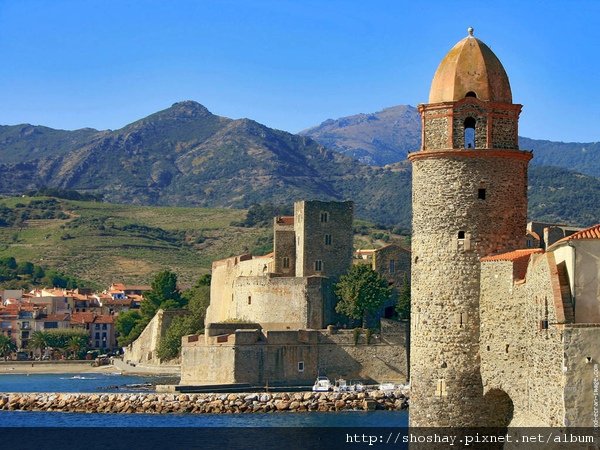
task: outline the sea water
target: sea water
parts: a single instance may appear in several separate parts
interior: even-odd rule
[[[110,414],[88,413],[20,411],[0,411],[0,427],[198,427],[389,427],[406,427],[408,423],[408,411],[388,411],[298,412],[219,414]],[[140,376],[100,373],[86,373],[84,374],[0,374],[0,392],[140,392],[135,386],[150,384],[174,384],[178,380],[172,377]]]

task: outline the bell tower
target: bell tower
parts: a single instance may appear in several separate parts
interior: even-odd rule
[[[473,29],[469,28],[468,35],[450,50],[439,65],[432,82],[428,103],[419,106],[422,123],[422,143],[421,150],[408,154],[413,167],[412,192],[413,224],[412,249],[411,378],[410,426],[455,427],[485,426],[485,409],[480,371],[479,342],[479,309],[480,257],[521,248],[526,229],[527,211],[527,167],[532,154],[518,149],[518,120],[522,105],[512,103],[512,95],[508,77],[501,63],[489,47],[473,35]]]

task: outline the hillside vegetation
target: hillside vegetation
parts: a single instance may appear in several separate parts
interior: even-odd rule
[[[271,221],[264,221],[254,226],[244,226],[248,210],[234,209],[136,206],[38,197],[14,197],[0,199],[0,209],[8,220],[0,228],[0,257],[14,257],[18,262],[27,261],[71,275],[95,287],[104,287],[112,282],[148,283],[156,273],[167,269],[175,272],[183,286],[190,286],[197,281],[199,276],[210,272],[212,261],[247,252],[258,255],[272,251],[272,234]],[[404,238],[389,231],[374,228],[370,222],[356,221],[356,246],[362,248],[385,245],[390,242],[403,242]]]

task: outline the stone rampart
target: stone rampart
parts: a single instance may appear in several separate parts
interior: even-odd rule
[[[311,384],[319,373],[329,377],[381,382],[385,381],[406,382],[408,373],[407,340],[407,323],[400,323],[396,326],[387,326],[388,333],[368,335],[365,330],[340,330],[330,331],[320,330],[268,331],[236,330],[232,333],[207,339],[203,336],[184,336],[182,343],[181,385],[199,385],[229,383],[244,383],[263,384],[286,383]]]
[[[172,321],[175,317],[187,314],[187,310],[166,310],[159,309],[155,315],[140,335],[135,341],[125,348],[124,360],[136,363],[157,364],[161,364],[162,361],[157,357],[156,353],[160,340],[165,333]]]

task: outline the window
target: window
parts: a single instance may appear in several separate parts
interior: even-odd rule
[[[282,265],[283,263],[283,268],[287,268],[286,269],[290,267],[290,261],[289,257],[284,257],[283,260]]]
[[[95,324],[95,329],[98,330],[100,329],[100,324]]]
[[[315,271],[320,272],[322,271],[322,260],[316,260],[315,263]]]
[[[478,190],[478,199],[485,200],[486,198],[486,190],[487,189],[481,188],[479,189]]]
[[[438,379],[436,389],[435,396],[438,397],[447,396],[446,385],[445,380],[443,379]]]
[[[332,243],[332,238],[331,234],[325,234],[324,241],[325,241],[325,245],[331,245]]]
[[[464,122],[464,148],[475,148],[475,130],[476,120],[471,117],[467,117]]]
[[[100,334],[101,333],[97,332],[95,334],[95,339],[100,339]]]
[[[56,322],[45,322],[44,324],[44,328],[47,329],[54,329],[58,328],[58,323]]]
[[[298,364],[298,372],[304,372],[304,363],[303,361],[299,361]]]
[[[395,271],[395,260],[391,259],[389,262],[389,271],[390,273],[394,273]]]
[[[100,347],[100,341],[96,340],[95,343],[95,347],[98,348]]]
[[[529,248],[533,247],[532,246],[532,241],[531,239],[527,239],[526,246]]]
[[[252,302],[251,296],[248,296],[248,305],[251,305],[251,300]]]
[[[328,221],[328,212],[321,212],[320,217],[320,222],[323,223],[327,223]]]
[[[465,94],[465,97],[470,97],[477,98],[477,96],[475,92],[471,91],[470,91]]]
[[[107,324],[102,324],[102,330],[107,330]]]
[[[461,230],[462,231],[458,231],[458,239],[460,240],[464,240],[465,238],[465,231]]]
[[[547,319],[544,319],[540,321],[540,330],[547,330],[549,327],[549,323]]]

